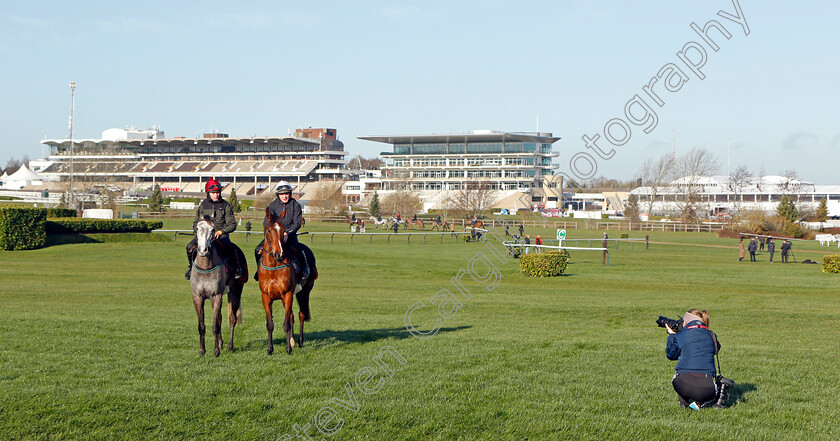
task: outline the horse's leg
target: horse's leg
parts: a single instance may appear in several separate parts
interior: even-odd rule
[[[286,350],[287,354],[291,354],[292,349],[295,345],[295,340],[293,334],[293,316],[292,312],[293,300],[293,291],[284,292],[282,300],[285,311],[283,326],[286,336],[287,343]]]
[[[272,300],[264,292],[262,296],[263,305],[265,310],[266,318],[266,325],[268,340],[268,347],[267,351],[268,355],[272,355],[274,350],[272,333],[273,333],[274,326],[272,310]]]
[[[230,336],[227,350],[233,351],[234,330],[236,325],[240,323],[242,318],[241,301],[242,285],[237,283],[229,290],[228,299],[228,313],[230,332]]]
[[[205,335],[204,312],[204,299],[193,293],[193,300],[195,309],[197,313],[198,321],[198,328],[200,339],[200,345],[199,354],[204,356],[205,352]]]
[[[309,301],[309,296],[315,281],[310,278],[296,295],[298,303],[299,309],[300,330],[298,343],[300,347],[303,347],[304,341],[304,322],[310,320]]]
[[[223,343],[221,333],[221,325],[222,319],[221,312],[221,308],[223,301],[223,295],[219,294],[212,297],[212,303],[214,314],[213,319],[214,349],[214,353],[217,358],[220,354]]]

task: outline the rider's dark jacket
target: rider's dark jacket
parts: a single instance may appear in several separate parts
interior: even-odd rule
[[[299,203],[295,199],[290,197],[288,202],[284,204],[278,197],[269,204],[268,208],[274,217],[279,219],[280,215],[285,211],[285,216],[279,221],[284,227],[287,234],[287,243],[293,244],[297,243],[297,231],[301,228],[302,220],[302,209]],[[267,217],[264,221],[264,229],[267,222]]]
[[[197,225],[205,216],[209,216],[214,221],[214,231],[220,230],[225,234],[229,234],[236,230],[236,220],[231,205],[225,200],[221,198],[215,203],[209,196],[199,204],[193,224],[193,230],[195,231]]]

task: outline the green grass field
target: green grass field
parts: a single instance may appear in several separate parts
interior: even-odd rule
[[[483,245],[446,239],[396,238],[356,236],[352,245],[346,236],[316,236],[313,247],[321,274],[312,296],[312,321],[306,324],[307,343],[287,357],[280,320],[275,331],[276,355],[267,356],[265,321],[257,284],[247,283],[243,297],[245,323],[235,333],[236,352],[199,356],[196,320],[188,282],[184,281],[186,236],[173,241],[61,244],[34,251],[0,252],[0,439],[226,439],[261,440],[298,439],[295,426],[317,439],[413,440],[690,439],[721,440],[787,439],[834,440],[840,436],[840,412],[837,406],[840,338],[840,276],[821,273],[821,265],[769,264],[765,253],[757,263],[737,262],[737,241],[707,233],[651,233],[651,250],[623,244],[610,255],[611,266],[602,267],[600,252],[573,251],[567,277],[534,280],[520,275],[517,260],[502,264]],[[730,409],[691,411],[680,408],[670,383],[675,363],[664,359],[666,333],[653,323],[659,314],[676,317],[691,306],[710,310],[712,327],[720,336],[723,374],[737,381]],[[432,297],[447,288],[463,303],[430,338],[415,338],[405,327],[406,310],[422,301],[410,318],[419,331],[431,331],[438,316]],[[480,251],[498,267],[498,278],[479,283],[467,275],[461,279],[472,298],[465,298],[450,282]],[[829,250],[810,243],[795,244],[796,258],[818,260]],[[569,230],[569,238],[601,238],[602,231]],[[257,240],[237,235],[233,237],[250,256]],[[310,231],[346,231],[346,225],[307,225]],[[165,220],[165,228],[189,228],[190,220]],[[404,359],[404,365],[388,352],[390,346]],[[554,230],[529,231],[553,238]],[[472,271],[482,273],[487,269],[479,263]],[[221,327],[227,344],[227,318]]]

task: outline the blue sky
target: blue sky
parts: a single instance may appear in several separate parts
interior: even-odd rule
[[[601,133],[611,118],[624,117],[624,105],[645,86],[666,63],[680,64],[676,54],[688,42],[701,40],[688,25],[716,19],[733,35],[729,41],[711,31],[720,51],[708,51],[703,81],[692,74],[678,92],[663,94],[664,107],[652,106],[659,120],[650,134],[633,125],[630,140],[609,160],[598,159],[597,174],[629,180],[644,160],[670,151],[674,133],[677,153],[696,147],[706,147],[720,156],[721,174],[727,173],[727,143],[731,140],[732,168],[745,164],[754,174],[796,170],[802,178],[824,184],[840,184],[836,171],[840,139],[838,117],[840,61],[836,20],[840,7],[834,2],[739,1],[750,32],[715,14],[720,10],[735,13],[731,0],[683,3],[655,0],[645,2],[605,1],[443,1],[227,2],[15,2],[0,9],[0,129],[0,166],[12,157],[42,157],[41,138],[67,138],[71,80],[77,81],[75,138],[98,138],[105,128],[160,125],[168,137],[197,136],[214,129],[235,136],[283,135],[299,127],[335,127],[348,152],[374,157],[388,146],[354,139],[356,135],[460,133],[477,129],[524,131],[544,130],[562,138],[555,146],[561,171],[569,172],[569,161],[573,154],[587,150],[580,136]]]

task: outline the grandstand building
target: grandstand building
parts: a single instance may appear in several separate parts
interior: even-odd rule
[[[542,187],[543,177],[552,175],[557,166],[552,164],[552,158],[559,155],[552,152],[552,144],[558,140],[549,133],[512,133],[484,130],[466,134],[430,135],[401,135],[360,137],[360,139],[392,144],[394,151],[381,153],[386,162],[382,178],[383,188],[390,189],[406,186],[413,190],[458,190],[471,181],[484,181],[494,190],[514,190],[527,188]]]
[[[703,209],[710,215],[730,215],[742,210],[759,210],[769,213],[774,213],[780,200],[785,196],[798,203],[801,207],[815,209],[822,198],[826,200],[830,216],[840,216],[840,185],[816,185],[812,182],[784,176],[768,176],[754,177],[741,183],[734,183],[726,176],[711,176],[707,177],[682,177],[654,190],[650,187],[638,187],[629,192],[637,197],[640,208],[652,207],[650,215],[666,215],[679,213],[689,187],[693,187],[698,207]]]
[[[549,133],[508,132],[485,130],[478,130],[471,133],[453,134],[367,136],[358,138],[392,145],[392,151],[380,153],[386,163],[382,168],[381,184],[383,191],[405,189],[419,192],[427,208],[439,208],[450,193],[481,183],[494,192],[501,208],[530,208],[515,205],[525,200],[521,194],[528,193],[527,199],[536,205],[546,201],[560,202],[562,198],[559,186],[549,180],[557,167],[551,160],[559,154],[552,152],[552,145],[560,139]]]
[[[202,183],[212,177],[222,182],[228,190],[235,187],[239,196],[252,195],[281,180],[300,183],[323,180],[335,180],[343,178],[346,167],[344,144],[338,140],[334,129],[318,128],[297,129],[292,136],[246,137],[232,137],[222,133],[208,133],[196,138],[167,138],[157,127],[150,130],[124,129],[111,129],[104,131],[101,139],[73,140],[73,172],[76,182],[100,183],[134,189],[148,189],[157,184],[166,192],[202,192]],[[50,147],[49,164],[39,172],[44,175],[67,182],[71,171],[70,155],[71,143],[69,139],[40,141]]]

